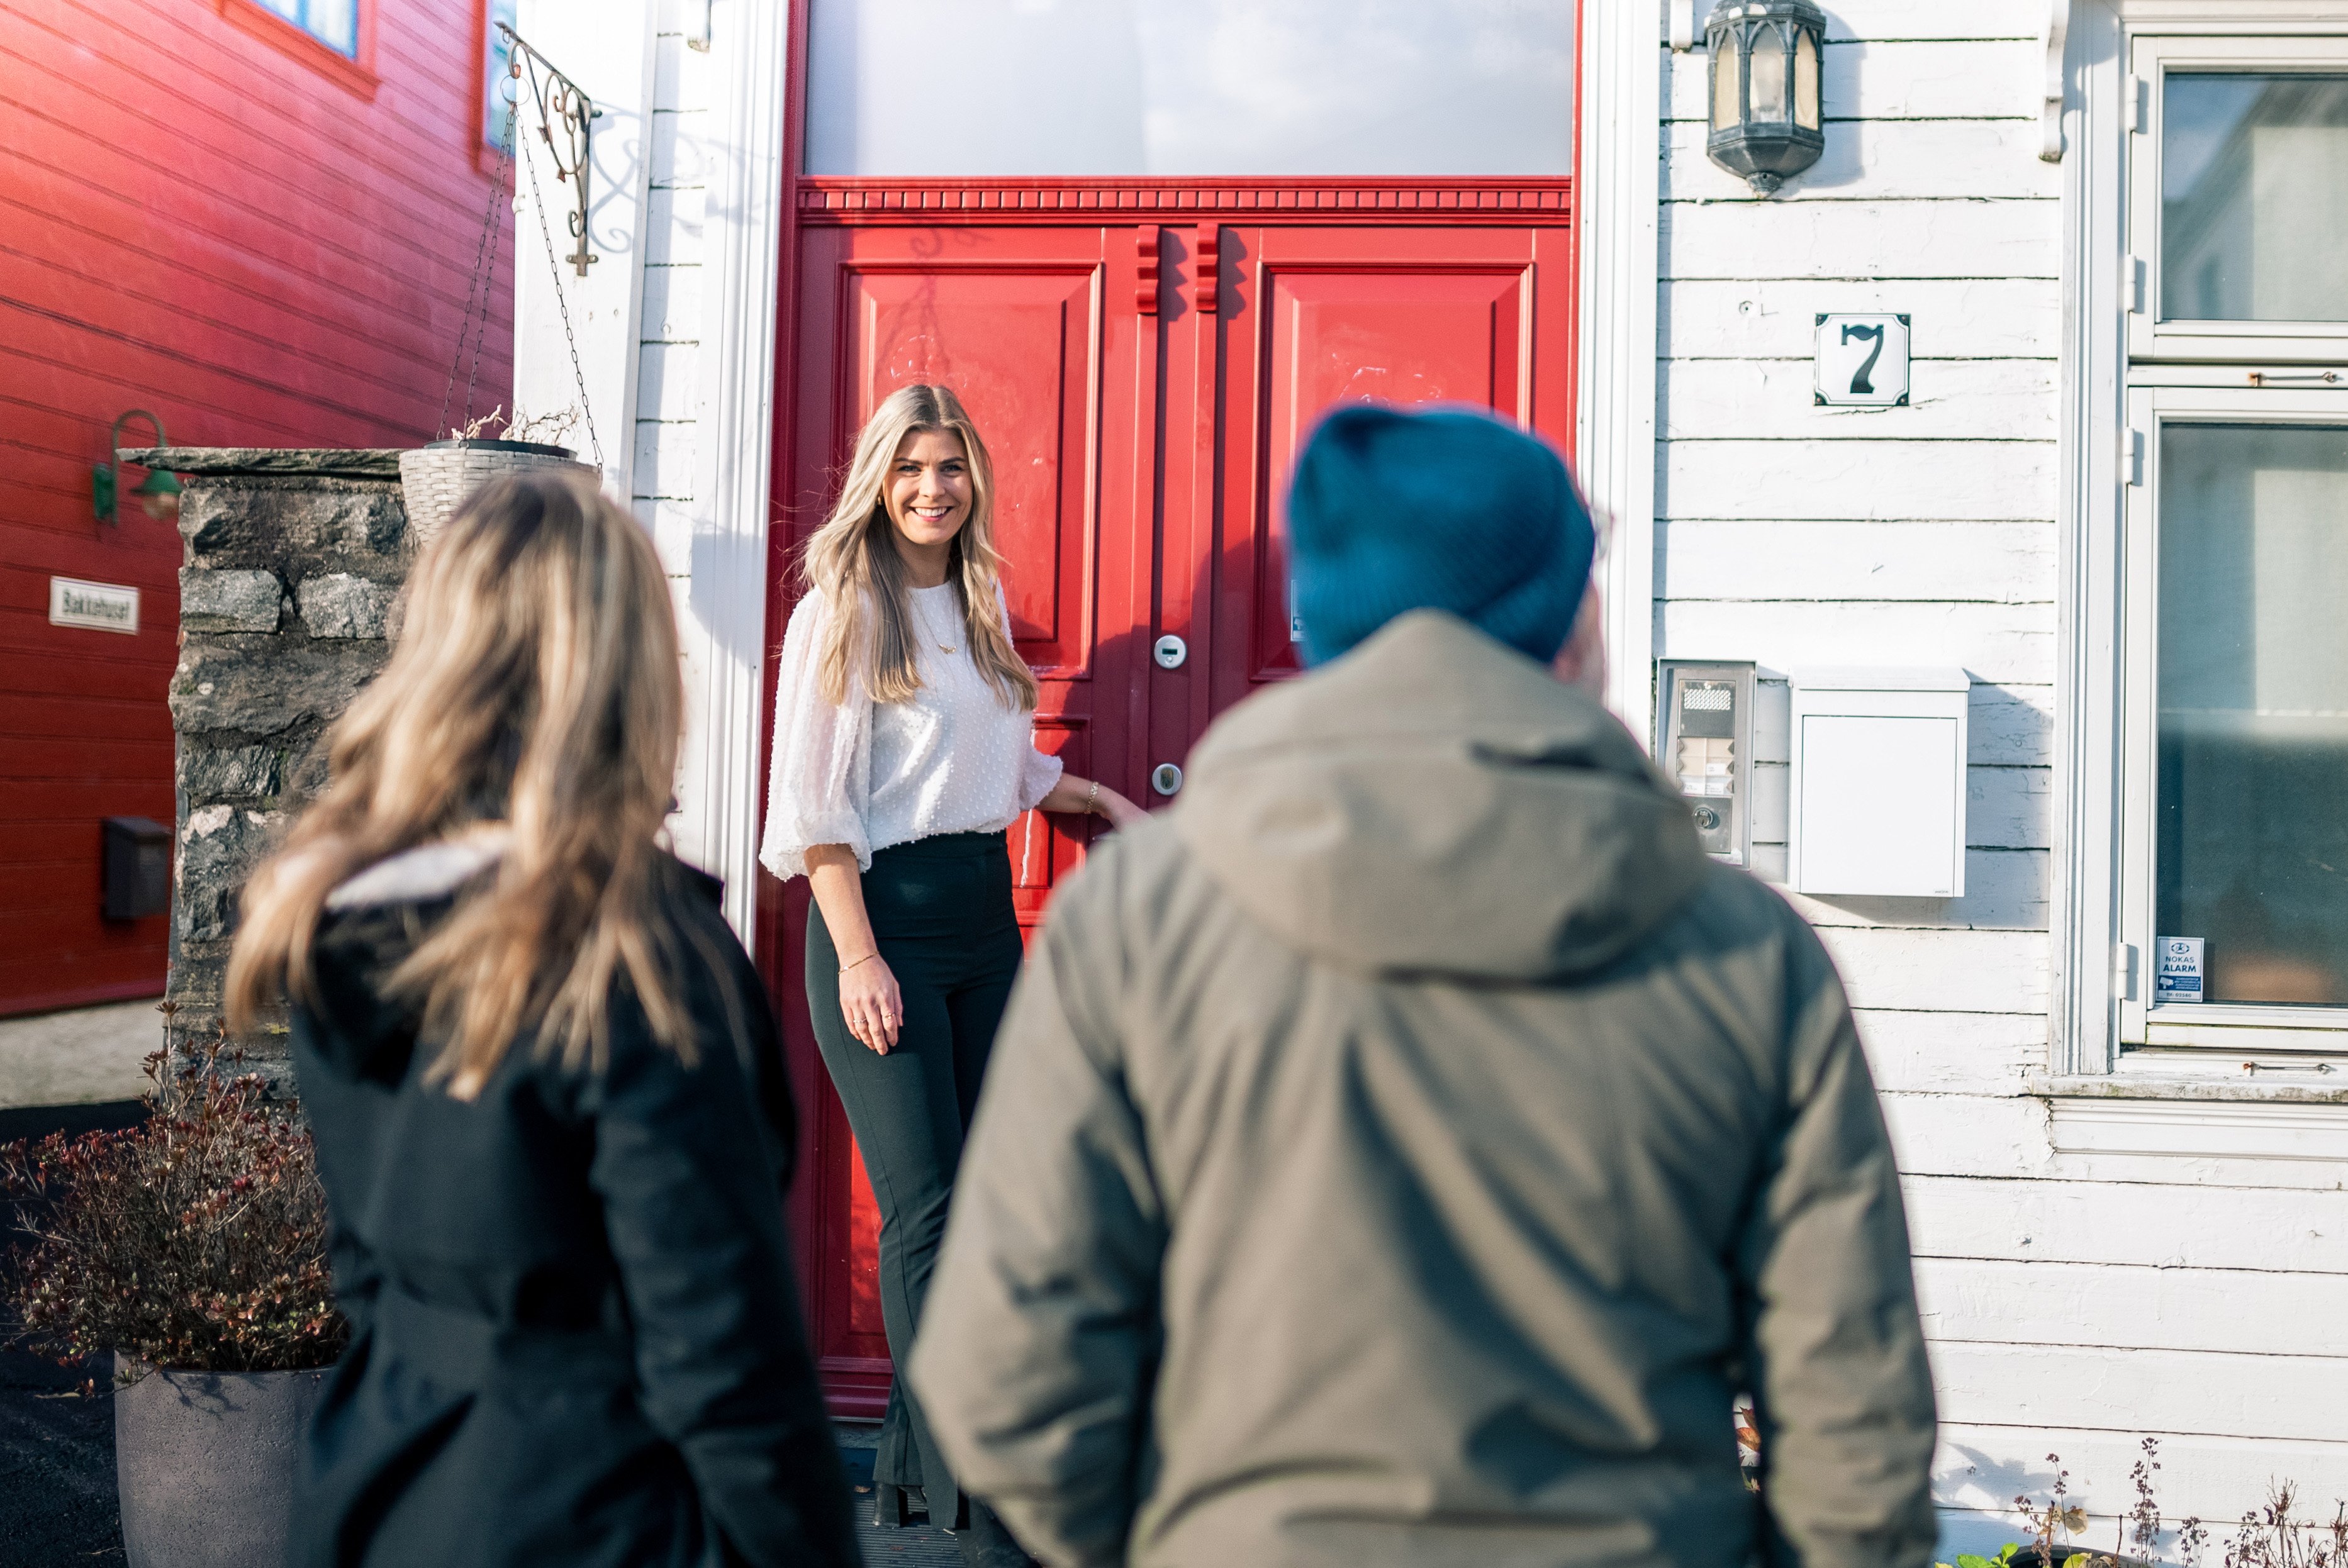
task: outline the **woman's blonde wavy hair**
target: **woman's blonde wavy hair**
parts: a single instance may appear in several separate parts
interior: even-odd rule
[[[417,845],[503,826],[509,844],[496,866],[387,977],[389,992],[421,1003],[425,1040],[439,1042],[427,1078],[463,1100],[477,1095],[518,1037],[535,1030],[539,1051],[575,1067],[603,1062],[613,989],[624,977],[659,1040],[691,1060],[690,1027],[657,897],[667,866],[656,839],[670,806],[685,712],[678,643],[665,574],[643,528],[590,486],[571,479],[528,475],[494,481],[477,493],[420,555],[394,655],[325,738],[329,784],[247,886],[226,987],[230,1026],[241,1032],[282,993],[315,1002],[310,955],[329,892],[366,866]]]
[[[823,596],[830,610],[829,635],[818,661],[819,690],[834,705],[845,703],[860,672],[866,696],[875,702],[903,702],[920,688],[907,572],[885,502],[890,469],[906,436],[918,433],[948,433],[959,438],[970,466],[973,496],[968,518],[953,539],[948,574],[963,614],[973,659],[1006,704],[1032,712],[1039,697],[1035,679],[1016,650],[1001,611],[999,585],[1004,561],[994,542],[994,479],[987,448],[954,393],[944,385],[915,384],[901,387],[880,404],[860,433],[830,516],[807,545],[802,567],[808,588]]]

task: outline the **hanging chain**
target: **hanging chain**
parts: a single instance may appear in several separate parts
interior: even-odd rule
[[[466,359],[466,337],[469,329],[473,337],[472,364],[468,374],[468,394],[464,410],[465,425],[469,428],[480,353],[494,298],[495,237],[501,224],[501,212],[509,200],[508,188],[513,156],[519,108],[509,98],[507,121],[477,251],[455,354],[451,364],[439,419],[432,438],[438,439],[451,428],[448,419],[458,366]],[[479,299],[478,322],[476,318],[476,295]]]
[[[561,268],[546,220],[545,211],[534,159],[525,139],[523,143],[523,164],[527,171],[550,268],[550,272],[572,364],[582,415],[585,422],[597,468],[602,468],[604,461],[592,415],[561,274]],[[583,253],[586,242],[582,235],[580,245]]]

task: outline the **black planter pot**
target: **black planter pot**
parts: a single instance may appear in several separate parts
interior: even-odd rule
[[[285,1563],[293,1512],[293,1488],[304,1434],[324,1382],[324,1371],[227,1373],[152,1370],[113,1396],[119,1502],[129,1568],[280,1568]],[[135,1370],[134,1365],[118,1355],[118,1372]]]

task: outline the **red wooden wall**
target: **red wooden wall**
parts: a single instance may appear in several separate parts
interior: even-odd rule
[[[135,406],[158,413],[175,445],[385,447],[428,439],[440,412],[495,165],[479,153],[481,17],[478,0],[362,0],[359,59],[343,60],[247,0],[0,0],[0,1016],[161,992],[167,920],[108,923],[100,917],[99,823],[108,815],[172,820],[172,739],[164,692],[176,658],[178,536],[127,504],[118,528],[93,519],[89,479],[115,415]],[[51,575],[138,586],[143,602],[136,636],[52,627],[46,618]],[[511,246],[502,241],[476,402],[483,411],[510,396]],[[129,446],[149,443],[142,422],[124,432]]]

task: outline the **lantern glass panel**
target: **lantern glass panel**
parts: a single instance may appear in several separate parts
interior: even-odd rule
[[[1756,122],[1786,122],[1791,118],[1787,100],[1788,64],[1785,33],[1776,27],[1766,26],[1753,32],[1749,56],[1751,118]]]
[[[1818,55],[1815,39],[1809,31],[1803,29],[1797,32],[1794,93],[1795,121],[1801,128],[1814,130],[1821,129],[1821,108]]]
[[[1739,48],[1735,36],[1725,36],[1721,40],[1724,46],[1714,52],[1714,99],[1711,128],[1715,132],[1732,130],[1741,123],[1743,112],[1743,50]]]

